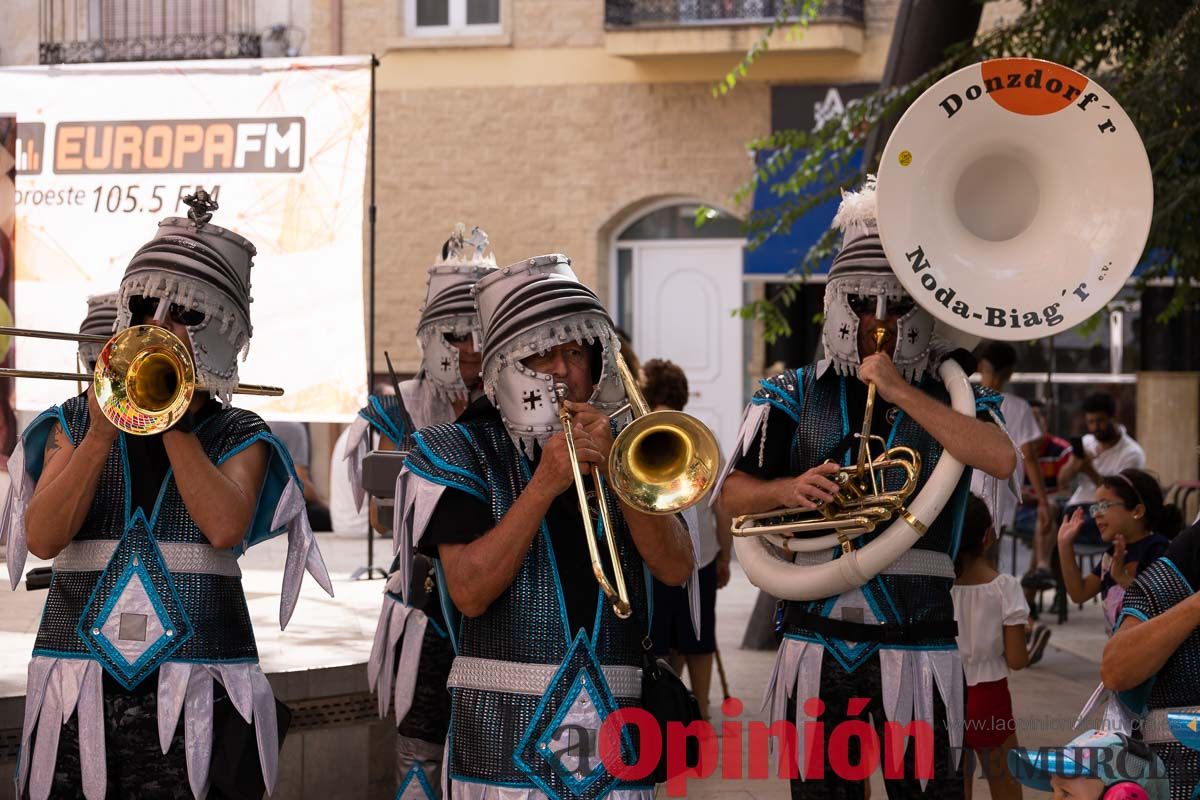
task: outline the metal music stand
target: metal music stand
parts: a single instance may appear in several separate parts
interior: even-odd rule
[[[364,457],[362,471],[363,486],[370,499],[376,502],[380,520],[391,522],[396,479],[402,468],[407,452],[394,450],[374,450]],[[387,579],[387,573],[385,569],[374,564],[373,553],[376,530],[368,525],[368,565],[357,567],[350,575],[350,580],[368,580],[378,578]]]

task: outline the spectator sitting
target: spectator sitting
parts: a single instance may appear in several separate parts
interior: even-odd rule
[[[1084,401],[1083,410],[1088,434],[1082,437],[1082,455],[1076,451],[1059,474],[1060,484],[1064,485],[1078,475],[1078,483],[1064,510],[1064,519],[1070,519],[1078,509],[1083,512],[1083,522],[1077,539],[1082,543],[1099,544],[1101,540],[1096,524],[1087,509],[1096,501],[1097,487],[1105,476],[1114,475],[1126,469],[1142,469],[1145,465],[1144,451],[1117,421],[1115,400],[1108,394],[1092,394]]]
[[[685,663],[692,688],[704,719],[708,719],[708,702],[716,644],[715,635],[715,613],[716,591],[729,583],[732,539],[730,518],[718,508],[711,510],[703,503],[686,510],[683,515],[689,527],[698,526],[701,549],[696,559],[699,572],[700,624],[698,635],[693,629],[689,612],[688,593],[684,587],[669,586],[655,580],[653,587],[654,611],[651,623],[651,637],[656,655],[665,656],[677,674],[681,674]],[[653,359],[642,364],[645,398],[651,410],[682,410],[687,401],[688,391],[686,376],[676,364],[667,360]]]
[[[304,498],[310,525],[314,531],[328,532],[332,529],[330,515],[328,507],[311,479],[309,437],[306,424],[301,422],[287,421],[275,421],[267,423],[272,432],[287,448],[292,459],[296,472],[304,487]]]
[[[1023,492],[1022,505],[1018,507],[1014,527],[1019,531],[1033,531],[1032,555],[1030,569],[1022,581],[1022,585],[1030,590],[1053,588],[1055,584],[1051,568],[1055,539],[1053,535],[1053,519],[1045,519],[1040,512],[1036,492],[1026,476]],[[1029,405],[1035,420],[1042,433],[1041,439],[1034,446],[1039,472],[1042,477],[1045,495],[1052,500],[1056,496],[1063,497],[1063,487],[1059,480],[1060,472],[1071,457],[1071,446],[1069,441],[1049,433],[1044,404],[1039,400],[1030,400]]]
[[[966,692],[964,745],[967,757],[964,775],[974,775],[974,758],[981,759],[991,796],[997,800],[1021,797],[1021,789],[1007,769],[1007,753],[1017,746],[1011,696],[1007,682],[1009,671],[1023,669],[1029,661],[1025,640],[1025,626],[1030,612],[1016,577],[997,571],[986,554],[996,538],[986,504],[973,494],[968,497],[962,526],[960,546],[955,565],[956,577],[951,591],[958,630],[957,640],[967,684]],[[965,797],[970,800],[973,780],[965,781]]]
[[[1078,508],[1063,522],[1058,535],[1059,556],[1066,590],[1073,601],[1082,603],[1099,593],[1102,597],[1107,630],[1111,635],[1127,589],[1136,576],[1167,551],[1171,540],[1183,526],[1182,513],[1174,505],[1164,505],[1163,493],[1156,479],[1142,470],[1127,469],[1119,473],[1102,478],[1090,512],[1097,525],[1101,539],[1110,545],[1100,563],[1084,578],[1073,553],[1074,542],[1083,525],[1083,510]]]

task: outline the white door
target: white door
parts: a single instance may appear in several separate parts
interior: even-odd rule
[[[725,454],[729,454],[741,416],[743,372],[742,321],[732,313],[742,305],[742,266],[743,240],[718,240],[638,242],[633,248],[633,274],[634,348],[640,359],[665,358],[677,363],[686,373],[691,394],[686,410],[714,430]]]

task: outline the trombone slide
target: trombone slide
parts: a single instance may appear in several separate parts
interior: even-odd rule
[[[594,468],[591,472],[595,486],[600,519],[614,573],[615,588],[607,578],[596,542],[596,535],[587,501],[587,495],[576,449],[570,414],[563,403],[566,396],[566,385],[561,383],[554,385],[560,404],[559,416],[567,446],[593,574],[610,603],[614,613],[619,619],[628,619],[632,612],[616,542],[609,516],[602,478]]]

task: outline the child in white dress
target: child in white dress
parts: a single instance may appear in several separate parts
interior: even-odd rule
[[[996,540],[989,512],[981,499],[971,494],[968,499],[956,564],[956,578],[952,593],[958,630],[957,643],[962,657],[967,683],[965,710],[964,755],[965,796],[970,799],[976,757],[988,782],[992,798],[1003,800],[1022,797],[1021,786],[1008,771],[1007,752],[1018,745],[1007,678],[1010,670],[1023,669],[1029,663],[1024,629],[1030,611],[1018,579],[997,571],[986,554]]]

